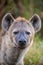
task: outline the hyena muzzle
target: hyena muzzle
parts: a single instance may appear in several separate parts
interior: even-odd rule
[[[0,65],[24,65],[24,56],[27,52],[31,46],[32,45],[35,34],[35,33],[39,31],[41,27],[41,21],[40,17],[36,14],[35,14],[31,17],[29,21],[24,18],[20,17],[19,17],[16,19],[14,19],[12,15],[10,14],[12,13],[8,13],[3,17],[2,22],[2,28],[4,31],[5,32],[6,32],[2,39],[1,47],[0,52]]]

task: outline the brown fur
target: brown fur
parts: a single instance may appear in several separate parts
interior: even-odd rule
[[[28,20],[26,20],[26,19],[22,17],[20,17],[16,18],[17,23],[18,22],[20,21],[24,22],[28,22]]]

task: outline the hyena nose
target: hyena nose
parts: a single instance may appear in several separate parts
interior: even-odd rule
[[[26,45],[26,41],[24,40],[20,40],[19,42],[19,46],[24,47]]]

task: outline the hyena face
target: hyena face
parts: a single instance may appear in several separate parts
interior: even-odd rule
[[[10,38],[11,38],[14,45],[16,45],[16,47],[18,47],[22,49],[23,49],[30,45],[31,41],[33,40],[34,34],[34,30],[32,26],[28,23],[21,20],[18,22],[13,23],[13,24],[10,30],[9,29]],[[32,29],[32,30],[31,31],[31,29]]]
[[[21,17],[19,17],[16,19],[15,20],[10,13],[6,14],[3,18],[2,22],[2,26],[3,30],[8,32],[9,37],[12,42],[11,44],[12,44],[14,48],[14,46],[21,49],[24,49],[28,47],[33,43],[30,42],[32,42],[34,38],[35,32],[38,32],[40,30],[41,26],[41,22],[40,17],[36,14],[33,16],[32,17],[29,21]]]

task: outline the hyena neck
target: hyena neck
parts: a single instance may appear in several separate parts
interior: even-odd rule
[[[9,46],[9,44],[12,44],[12,42],[10,40],[8,35],[5,35],[5,44],[6,44],[7,50],[5,52],[3,59],[4,59],[4,63],[5,65],[16,65],[16,63],[18,63],[22,58],[23,55],[22,54],[23,53],[23,50],[20,49],[15,47],[13,47],[12,45]],[[12,47],[11,47],[12,46]],[[20,58],[21,57],[21,58]],[[19,61],[18,60],[19,60]]]
[[[19,49],[15,48],[12,48],[8,50],[6,54],[6,56],[4,56],[4,58],[5,64],[10,65],[16,65],[17,62],[18,64],[18,60],[20,56],[21,52]],[[19,62],[21,60],[20,58]],[[21,58],[22,58],[22,57],[21,56]]]

